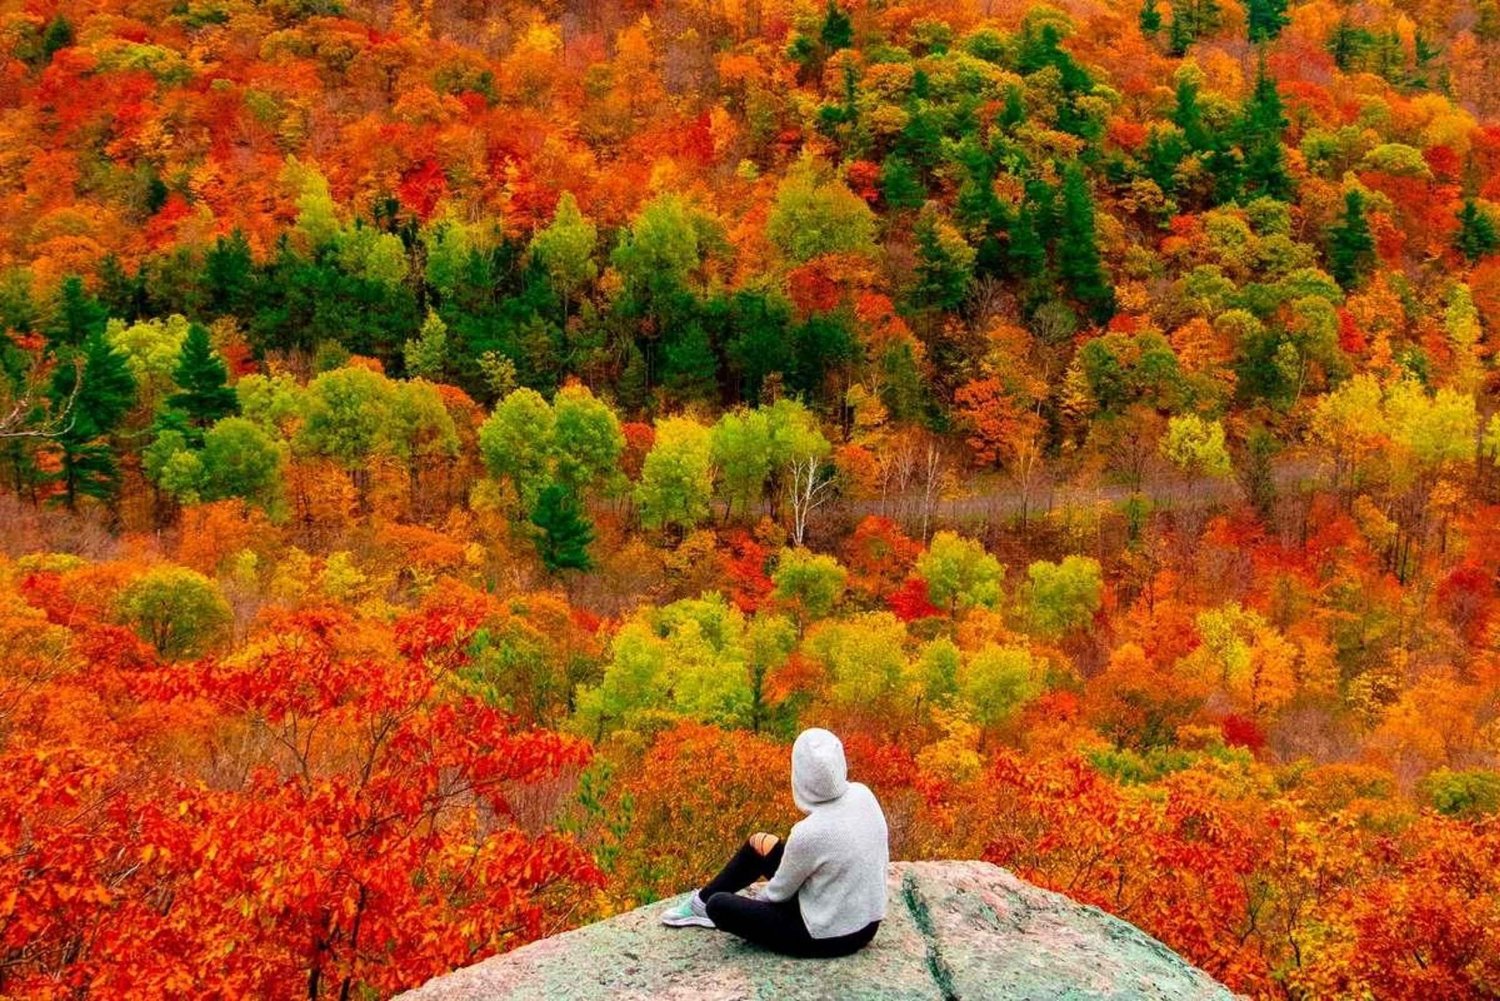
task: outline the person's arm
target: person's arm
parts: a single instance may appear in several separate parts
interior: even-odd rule
[[[817,838],[797,837],[798,831],[794,828],[785,843],[782,859],[774,875],[760,894],[760,898],[772,902],[781,902],[793,898],[806,880],[815,870],[820,862]]]

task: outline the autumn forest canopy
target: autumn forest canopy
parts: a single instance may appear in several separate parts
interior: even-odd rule
[[[1500,4],[1493,0],[617,0],[0,0],[0,996],[381,998],[484,956],[696,886],[747,831],[789,826],[788,743],[803,726],[830,726],[885,807],[895,858],[983,858],[1137,924],[1236,990],[1259,999],[1500,997]]]

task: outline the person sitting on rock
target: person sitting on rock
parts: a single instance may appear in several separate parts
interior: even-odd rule
[[[662,915],[663,923],[674,927],[695,926],[721,929],[770,950],[790,956],[828,958],[852,954],[871,942],[887,910],[888,831],[884,815],[875,795],[865,785],[847,780],[847,765],[841,741],[827,729],[815,728],[803,731],[793,745],[791,783],[794,802],[807,816],[795,825],[785,840],[764,832],[752,834],[714,879]],[[754,895],[738,894],[762,877],[770,880]]]

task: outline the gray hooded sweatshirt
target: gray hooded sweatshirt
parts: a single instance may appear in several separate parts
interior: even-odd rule
[[[887,897],[888,833],[884,815],[873,793],[863,783],[849,783],[843,745],[833,733],[816,727],[799,734],[792,751],[792,786],[794,802],[807,816],[790,830],[778,870],[762,892],[763,899],[778,902],[796,898],[809,933],[815,940],[852,934],[885,917]]]

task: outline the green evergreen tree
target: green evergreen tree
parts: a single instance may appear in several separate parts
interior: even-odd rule
[[[1242,187],[1248,192],[1285,200],[1292,194],[1291,180],[1286,171],[1286,158],[1281,136],[1288,125],[1278,90],[1262,58],[1252,93],[1244,109],[1241,122],[1241,147],[1243,154]]]
[[[925,200],[926,192],[914,168],[905,158],[893,153],[883,160],[880,179],[881,195],[887,207],[896,211],[920,208]]]
[[[858,347],[847,318],[836,314],[815,314],[791,331],[791,360],[786,376],[786,384],[810,400],[817,400],[829,391],[828,374],[854,360],[858,352]]]
[[[1458,216],[1460,227],[1455,239],[1455,247],[1472,263],[1500,248],[1500,235],[1492,218],[1480,209],[1473,198],[1467,198]]]
[[[1083,171],[1077,164],[1070,164],[1063,172],[1062,194],[1056,254],[1058,273],[1073,298],[1086,307],[1095,320],[1102,322],[1114,314],[1114,292],[1102,265],[1097,245],[1094,206]]]
[[[616,390],[621,407],[628,412],[639,412],[649,404],[651,392],[650,369],[648,360],[637,342],[631,339],[625,350],[625,361],[617,381]]]
[[[1428,88],[1434,85],[1433,80],[1427,76],[1433,60],[1442,52],[1441,46],[1433,42],[1430,37],[1418,30],[1413,41],[1415,67],[1408,76],[1410,84],[1415,87]],[[1446,69],[1440,69],[1441,78],[1446,79]]]
[[[556,572],[567,569],[587,570],[593,565],[588,549],[594,538],[593,527],[582,511],[574,495],[564,487],[553,483],[542,490],[530,519],[539,533],[537,541],[538,554],[543,564],[549,571]]]
[[[1241,483],[1250,502],[1260,516],[1269,523],[1275,512],[1277,493],[1274,460],[1280,445],[1274,435],[1263,429],[1255,429],[1250,433],[1240,474]]]
[[[1092,78],[1062,45],[1064,35],[1059,25],[1052,20],[1039,19],[1035,22],[1028,18],[1023,25],[1016,56],[1016,69],[1025,76],[1052,65],[1060,72],[1062,89],[1069,96],[1088,92],[1093,86]]]
[[[661,382],[684,401],[713,400],[716,394],[718,361],[708,334],[700,322],[688,322],[663,342]]]
[[[239,407],[236,392],[227,385],[228,375],[224,362],[212,349],[207,330],[199,324],[192,324],[183,343],[173,378],[181,391],[168,397],[167,405],[185,414],[191,426],[202,431],[224,417],[238,414]]]
[[[768,380],[779,373],[784,374],[792,368],[790,335],[791,313],[787,303],[763,292],[746,289],[736,293],[730,303],[728,320],[730,329],[726,345],[727,358],[738,385],[738,396],[742,401],[753,402],[759,400]]]
[[[141,266],[140,271],[147,285],[148,308],[145,315],[158,316],[176,313],[186,316],[197,316],[205,312],[201,254],[193,247],[181,246],[174,250],[156,256]],[[316,317],[318,311],[339,312],[341,320],[347,322],[352,314],[340,300],[335,308],[324,296],[328,295],[324,288],[306,289],[308,300],[301,306]],[[313,336],[308,343],[314,343],[318,338]]]
[[[144,199],[145,215],[152,216],[159,212],[164,206],[170,194],[170,190],[154,169],[149,167],[142,171],[138,171],[138,176],[144,175]]]
[[[999,120],[1003,129],[1009,130],[1025,121],[1027,117],[1022,94],[1021,88],[1017,86],[1007,87],[1005,102]]]
[[[1247,16],[1248,36],[1250,41],[1258,44],[1275,39],[1288,22],[1286,14],[1286,0],[1248,0]]]
[[[1177,185],[1177,169],[1189,151],[1180,133],[1155,128],[1149,133],[1141,160],[1147,177],[1156,183],[1164,194],[1173,195]]]
[[[838,7],[834,0],[829,0],[819,35],[820,40],[826,53],[831,53],[851,47],[853,40],[852,21],[848,14]]]
[[[97,274],[100,303],[108,315],[132,323],[147,316],[149,305],[145,279],[139,268],[133,275],[125,271],[117,256],[111,252],[100,263]]]
[[[1353,68],[1374,73],[1389,81],[1400,74],[1406,63],[1405,50],[1399,37],[1393,33],[1372,31],[1361,27],[1357,30],[1358,48],[1358,58]]]
[[[959,146],[955,158],[964,168],[966,176],[959,189],[954,204],[954,217],[967,229],[989,226],[1003,220],[1003,208],[994,190],[995,165],[989,152],[976,136],[968,135]]]
[[[975,263],[975,277],[1000,277],[1006,271],[1006,248],[999,236],[1010,228],[1011,214],[997,196],[994,187],[996,161],[972,134],[960,146],[957,159],[965,167],[967,176],[961,185],[954,204],[954,216],[964,230],[978,234]]]
[[[1033,280],[1040,277],[1045,270],[1046,260],[1046,247],[1037,229],[1035,209],[1024,201],[1008,229],[1009,240],[1006,250],[1006,262],[1011,273],[1021,280]]]
[[[1056,103],[1056,129],[1094,141],[1099,138],[1098,120],[1095,116],[1079,108],[1074,99],[1090,92],[1094,86],[1092,78],[1079,62],[1061,45],[1064,35],[1062,28],[1051,20],[1035,19],[1042,23],[1039,29],[1031,18],[1026,18],[1020,37],[1016,57],[1016,68],[1024,77],[1050,66],[1058,71],[1064,99]]]
[[[70,21],[61,14],[57,14],[47,25],[43,32],[41,48],[41,60],[43,64],[50,63],[55,53],[74,44],[75,34]]]
[[[63,349],[79,347],[96,334],[102,336],[108,318],[98,300],[88,293],[80,277],[72,274],[62,281],[51,317],[43,329],[50,350],[56,352]]]
[[[1172,4],[1173,14],[1169,29],[1168,42],[1168,50],[1171,55],[1179,57],[1183,56],[1194,40],[1193,31],[1190,20],[1186,12],[1186,5],[1179,3]]]
[[[1175,93],[1175,102],[1172,118],[1173,123],[1182,131],[1184,139],[1192,150],[1201,152],[1209,147],[1209,138],[1202,119],[1202,111],[1198,99],[1198,85],[1185,76],[1178,81]]]
[[[445,370],[448,366],[448,327],[436,311],[429,310],[416,338],[406,340],[403,350],[403,354],[408,378],[420,378],[432,381],[442,381]]]
[[[217,314],[237,314],[248,311],[253,301],[254,264],[249,243],[244,233],[237,228],[227,237],[219,236],[205,255],[203,267],[203,283],[208,299],[208,309]]]
[[[1145,0],[1139,12],[1138,23],[1142,35],[1148,38],[1155,38],[1162,28],[1162,19],[1156,0]]]
[[[1041,234],[1052,231],[1054,193],[1048,185],[1039,180],[1032,180],[1026,184],[1024,200],[1008,228],[1007,265],[1012,275],[1024,281],[1037,281],[1045,275],[1047,264],[1046,242]]]
[[[1169,32],[1169,51],[1175,55],[1182,55],[1192,43],[1202,37],[1215,31],[1221,26],[1222,14],[1218,0],[1171,0],[1172,20]]]
[[[66,362],[58,366],[49,389],[54,411],[66,413],[56,440],[60,450],[60,467],[54,478],[63,484],[62,501],[73,510],[80,495],[110,500],[116,491],[118,475],[114,449],[107,440],[134,401],[135,383],[124,357],[110,346],[100,331],[90,334],[76,363]]]
[[[951,225],[925,213],[917,228],[917,283],[913,298],[923,307],[947,310],[955,309],[963,303],[973,279],[974,252]]]
[[[897,140],[896,145],[901,154],[915,166],[923,180],[930,178],[933,171],[944,161],[944,145],[945,139],[942,124],[937,115],[927,110],[924,103],[913,98],[907,105],[908,120]]]
[[[1330,232],[1328,256],[1332,276],[1346,289],[1351,288],[1368,269],[1373,261],[1374,243],[1365,214],[1364,199],[1359,191],[1351,190],[1346,195],[1344,217]]]
[[[806,69],[813,67],[818,62],[818,52],[819,48],[816,42],[807,35],[798,33],[787,46],[786,53],[787,58],[797,63]]]
[[[1330,34],[1326,46],[1340,71],[1347,72],[1352,68],[1362,48],[1361,34],[1346,16],[1339,21]]]

